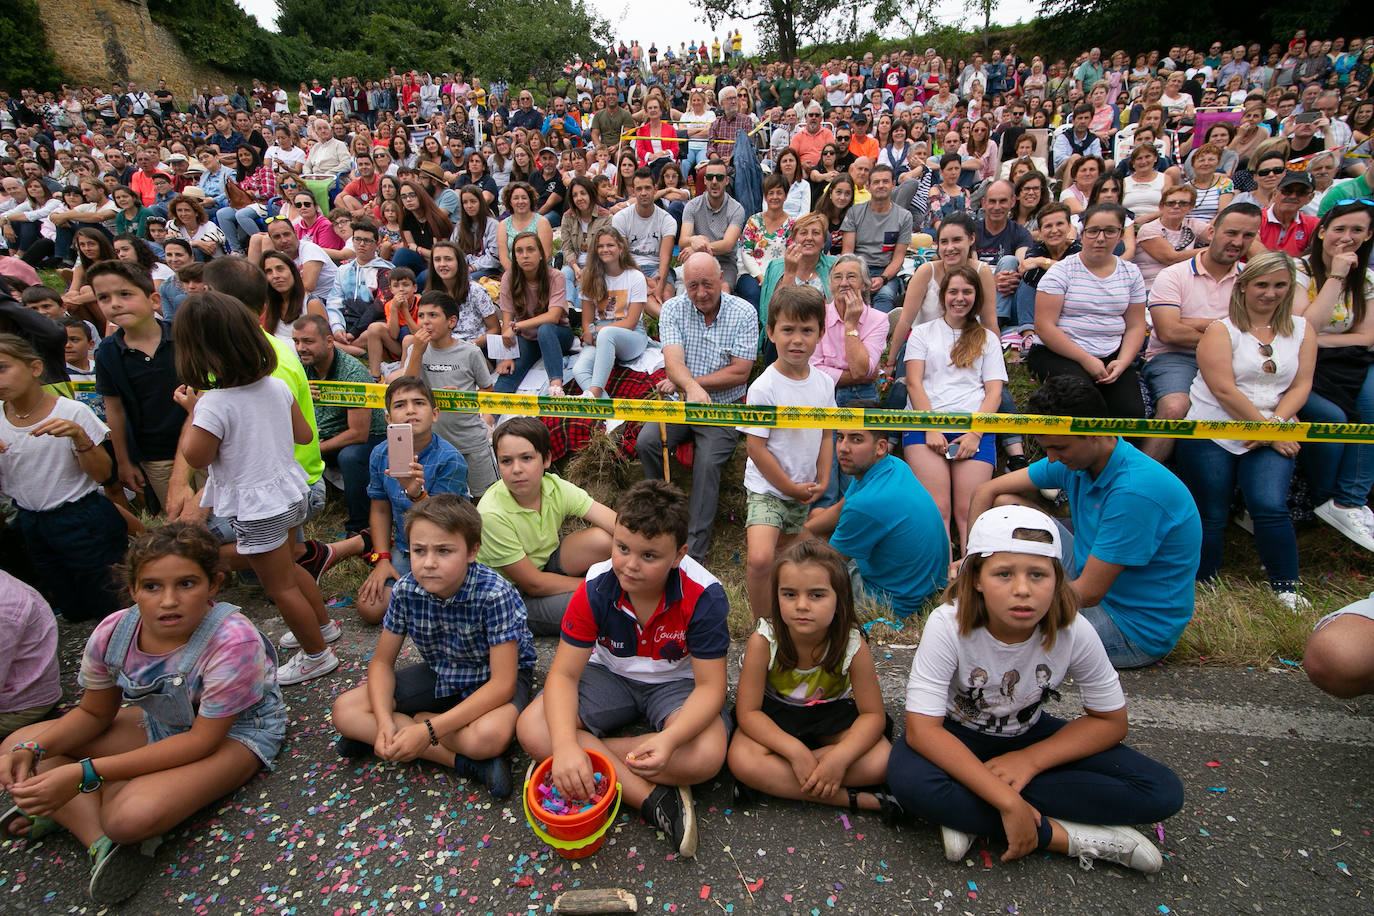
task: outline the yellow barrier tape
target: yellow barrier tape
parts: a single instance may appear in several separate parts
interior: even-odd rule
[[[900,410],[686,403],[677,401],[633,399],[596,399],[474,392],[435,388],[434,392],[439,409],[459,412],[699,425],[843,429],[939,429],[951,432],[969,431],[1039,435],[1114,435],[1169,438],[1354,443],[1374,444],[1374,424],[1286,423],[1085,418],[1012,414],[941,413]],[[311,382],[319,393],[316,403],[327,406],[384,408],[385,385],[339,382]],[[93,382],[73,382],[75,391],[94,391]]]

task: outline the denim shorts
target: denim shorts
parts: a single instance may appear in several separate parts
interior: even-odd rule
[[[694,679],[689,677],[658,683],[645,683],[621,676],[598,664],[589,663],[585,666],[578,685],[578,714],[584,728],[599,738],[646,718],[653,731],[661,731],[669,717],[684,705],[696,685]],[[723,708],[720,713],[728,735],[732,729],[732,720],[729,710]]]
[[[996,466],[996,436],[985,434],[980,439],[978,448],[974,455],[965,460],[981,461]],[[913,445],[926,445],[926,431],[922,430],[902,432],[902,444],[904,448]],[[961,432],[943,432],[947,442],[952,442],[965,434]]]
[[[801,532],[808,516],[810,506],[793,500],[782,498],[772,494],[749,491],[747,495],[747,510],[746,527],[760,525],[777,528],[784,534],[795,534]]]
[[[1168,394],[1187,394],[1198,372],[1198,367],[1195,353],[1165,352],[1154,356],[1144,362],[1141,373],[1150,391],[1152,398],[1157,401]]]

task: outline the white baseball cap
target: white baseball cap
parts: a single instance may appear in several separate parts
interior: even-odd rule
[[[1047,514],[1027,506],[1009,505],[988,509],[975,520],[969,531],[966,556],[978,554],[986,557],[998,552],[1030,554],[1057,559],[1061,556],[1059,528]],[[1017,530],[1045,531],[1052,539],[1048,543],[1014,536]]]

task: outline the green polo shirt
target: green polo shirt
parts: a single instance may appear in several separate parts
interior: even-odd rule
[[[566,517],[586,517],[594,502],[586,491],[554,474],[545,472],[541,484],[540,512],[536,512],[519,506],[503,480],[489,487],[477,505],[483,523],[478,562],[497,569],[517,562],[526,556],[541,571],[560,544],[559,533]]]

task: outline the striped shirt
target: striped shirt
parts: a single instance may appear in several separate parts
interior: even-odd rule
[[[1113,354],[1120,348],[1126,327],[1125,315],[1130,304],[1145,302],[1146,293],[1143,279],[1137,265],[1115,257],[1115,270],[1107,277],[1098,277],[1083,264],[1080,255],[1063,259],[1048,269],[1038,285],[1038,292],[1064,297],[1058,325],[1074,343],[1091,355],[1101,357]]]
[[[409,636],[426,664],[436,676],[436,696],[468,696],[491,678],[490,649],[513,640],[518,643],[518,668],[533,670],[536,660],[524,603],[514,587],[491,568],[475,562],[469,564],[464,582],[450,599],[442,599],[421,588],[410,573],[396,583],[383,621],[384,630],[402,636]]]

